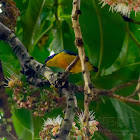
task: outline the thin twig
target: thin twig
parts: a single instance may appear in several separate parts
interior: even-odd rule
[[[135,96],[140,93],[140,76],[137,82],[138,82],[138,83],[136,87],[136,89],[132,94],[127,97],[130,98],[131,98]]]
[[[140,101],[138,100],[137,100],[130,98],[134,96],[132,96],[135,92],[129,96],[125,97],[118,95],[113,92],[115,92],[124,88],[128,86],[130,86],[136,83],[138,81],[136,80],[120,85],[109,90],[100,90],[96,88],[93,88],[94,94],[95,95],[98,97],[99,95],[99,97],[102,96],[106,96],[117,99],[124,102],[132,103],[138,105],[140,105]],[[77,87],[76,85],[75,89],[75,93],[77,90],[77,94],[79,92],[80,94],[85,91],[84,90],[82,87]],[[139,93],[140,89],[139,87],[137,90],[136,88],[136,92]],[[139,78],[138,82],[140,80]]]
[[[75,59],[72,61],[70,65],[67,65],[69,66],[65,69],[65,73],[69,73],[74,66],[75,66],[79,59],[79,58],[78,54]]]
[[[138,100],[137,100],[130,98],[121,96],[116,94],[112,94],[110,97],[121,100],[121,101],[126,102],[133,103],[137,105],[140,105],[140,101]]]
[[[100,124],[99,123],[98,128],[100,133],[102,133],[107,137],[108,137],[109,140],[120,140],[117,135],[116,135],[106,128],[105,128]],[[120,132],[121,134],[121,129]]]
[[[71,18],[72,19],[72,23],[75,35],[75,44],[78,49],[78,53],[80,58],[82,70],[83,75],[85,84],[84,91],[85,89],[84,104],[84,114],[83,123],[86,124],[87,138],[88,139],[90,139],[89,126],[89,105],[91,98],[90,100],[91,91],[92,93],[91,88],[91,84],[90,75],[85,59],[85,52],[83,44],[83,40],[81,30],[79,23],[79,14],[81,14],[80,7],[80,0],[73,0],[73,6]]]
[[[136,38],[133,33],[129,30],[128,31],[129,35],[133,41],[134,41],[139,48],[140,48],[140,43]]]
[[[140,43],[136,38],[132,32],[129,30],[131,29],[127,30],[127,31],[129,34],[129,35],[132,39],[137,45],[140,49]],[[140,25],[140,22],[138,21],[136,21],[123,15],[121,15],[124,20],[125,21],[131,23],[137,24]]]
[[[137,95],[140,91],[140,89],[136,90],[130,95],[126,97],[128,98],[131,98]]]
[[[99,10],[97,5],[98,5],[98,1],[96,4],[96,1],[94,0],[92,0],[94,8],[95,9],[98,20],[100,32],[100,51],[99,58],[98,67],[99,71],[96,73],[95,77],[99,77],[101,73],[101,69],[103,58],[104,45],[104,41],[103,28],[102,21],[101,20],[102,18],[100,14],[100,7]]]
[[[110,90],[110,91],[115,92],[124,88],[132,85],[137,83],[137,80],[135,80],[130,82],[129,82],[115,87],[111,89]]]
[[[133,99],[131,98],[125,97],[115,94],[110,90],[102,90],[94,89],[98,96],[106,96],[117,99],[124,102],[132,103],[138,105],[140,105],[140,101],[138,100]]]

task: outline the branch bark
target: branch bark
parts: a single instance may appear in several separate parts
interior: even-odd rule
[[[135,90],[132,94],[127,97],[130,98],[131,98],[137,95],[138,93],[139,97],[139,101],[140,99],[140,75],[139,78],[137,82],[137,85]]]
[[[82,73],[84,78],[85,84],[84,91],[85,89],[84,104],[84,115],[83,122],[86,126],[87,136],[88,139],[90,139],[89,136],[90,138],[89,129],[89,106],[91,98],[90,97],[91,93],[93,96],[94,94],[92,94],[91,85],[90,74],[86,63],[85,56],[86,58],[84,47],[82,35],[81,30],[79,23],[79,15],[81,14],[80,7],[80,0],[73,0],[73,6],[71,18],[72,19],[72,23],[75,35],[75,44],[78,49],[78,53],[80,58],[81,63]]]
[[[137,89],[129,96],[125,97],[120,95],[115,94],[115,92],[129,86],[131,86],[137,83],[138,82],[140,82],[140,80],[136,80],[126,83],[120,85],[113,88],[109,90],[104,90],[106,89],[102,90],[95,88],[93,88],[94,96],[96,95],[96,99],[97,98],[101,96],[106,96],[117,99],[124,102],[136,104],[134,105],[140,105],[140,100],[133,99],[132,97],[134,97],[131,95],[134,95],[134,96],[139,93],[139,88],[135,88]],[[79,86],[71,85],[74,89],[74,90],[76,93],[80,93],[80,95],[83,91],[84,93],[84,91],[83,87]]]
[[[3,137],[7,138],[9,140],[18,140],[15,136],[5,130],[4,131],[2,127],[0,127],[0,138]]]
[[[106,96],[117,99],[124,102],[132,103],[136,105],[140,105],[140,101],[138,100],[137,100],[130,98],[121,96],[114,93],[110,90],[101,90],[95,89],[96,94],[99,96]]]
[[[122,84],[111,89],[110,90],[110,91],[115,92],[124,88],[132,85],[137,83],[137,80],[135,80],[124,84]]]
[[[57,140],[67,140],[67,137],[72,126],[73,119],[75,115],[75,113],[77,110],[77,103],[75,95],[74,97],[74,93],[69,87],[69,86],[66,88],[61,89],[63,90],[63,93],[65,93],[67,100],[67,105],[65,115],[64,120],[57,136],[56,135]]]
[[[79,58],[78,54],[76,57],[71,63],[65,70],[65,73],[69,73],[74,66],[75,66],[79,59]]]

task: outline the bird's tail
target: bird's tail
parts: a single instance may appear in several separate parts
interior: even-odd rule
[[[93,70],[94,72],[98,72],[98,68],[95,66],[93,66]]]

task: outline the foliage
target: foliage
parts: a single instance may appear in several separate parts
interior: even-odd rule
[[[81,8],[82,14],[80,17],[80,23],[84,41],[85,50],[90,62],[99,68],[99,72],[96,74],[91,71],[92,81],[97,88],[104,89],[108,89],[126,82],[138,79],[140,67],[139,29],[138,31],[139,25],[131,23],[125,22],[119,13],[108,12],[109,6],[101,7],[98,0],[81,0]],[[17,26],[15,31],[16,35],[23,43],[27,48],[30,54],[39,62],[44,63],[45,59],[49,56],[51,52],[57,53],[62,50],[65,49],[77,51],[74,44],[74,35],[71,20],[72,0],[21,0],[14,0],[17,6],[20,11],[20,15],[17,20]],[[119,139],[128,140],[132,138],[136,140],[140,138],[140,110],[137,106],[119,101],[118,100],[106,97],[102,97],[101,99],[91,103],[90,108],[91,110],[95,111],[96,118],[106,131],[108,129],[112,135],[116,135]],[[39,133],[43,121],[41,117],[34,117],[31,111],[24,109],[13,109],[12,113],[14,125],[17,133],[20,138],[24,140],[32,140],[39,137]],[[0,60],[1,58],[5,77],[9,76],[8,72],[15,75],[19,78],[24,80],[24,78],[20,73],[20,65],[18,60],[8,45],[1,41],[0,44]],[[75,74],[74,76],[70,74],[70,81],[73,83],[83,85],[83,79],[81,74]],[[63,109],[59,108],[51,111],[44,116],[44,120],[48,117],[55,117],[61,113]],[[134,91],[136,85],[124,89],[116,94],[128,96],[130,94]],[[94,133],[96,140],[108,140],[109,138],[103,133],[99,132]],[[77,93],[78,104],[80,109],[83,109],[83,93]],[[131,19],[140,20],[139,14],[135,17],[134,13],[131,13]],[[7,93],[12,97],[12,92],[7,88]]]

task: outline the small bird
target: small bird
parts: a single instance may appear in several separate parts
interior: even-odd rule
[[[66,69],[68,66],[75,58],[78,54],[72,51],[66,50],[62,50],[62,51],[56,54],[54,54],[52,55],[47,58],[46,57],[45,64],[46,66],[51,67],[56,67],[64,69]],[[79,73],[82,71],[81,67],[81,63],[79,59],[78,61],[74,67],[73,66],[70,72],[74,74]],[[88,68],[89,71],[92,71],[97,72],[98,70],[98,68],[94,66],[88,61],[88,57],[86,57],[86,61]]]

